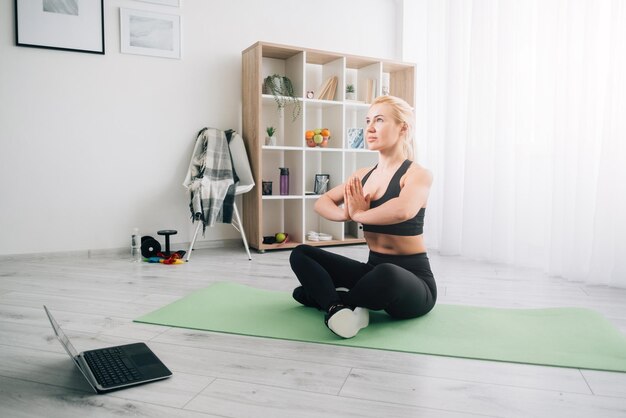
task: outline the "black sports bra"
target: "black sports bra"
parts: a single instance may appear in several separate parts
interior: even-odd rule
[[[423,229],[425,213],[425,208],[421,208],[414,218],[399,223],[387,225],[371,225],[363,224],[363,231],[372,232],[392,235],[409,236],[419,235],[423,233]],[[400,179],[406,172],[411,165],[411,161],[407,159],[402,164],[391,179],[385,192],[379,199],[370,201],[370,208],[374,208],[379,206],[393,198],[399,197],[400,191]],[[377,165],[365,175],[362,180],[362,185],[364,185],[371,174],[377,166]]]

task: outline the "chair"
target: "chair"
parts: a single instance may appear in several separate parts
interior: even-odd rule
[[[233,132],[230,141],[228,145],[232,159],[234,172],[238,175],[239,181],[236,187],[235,196],[249,192],[255,185],[248,157],[242,137],[238,133]],[[249,260],[252,260],[247,240],[238,209],[235,201],[233,204],[233,219],[231,224],[240,234]],[[197,224],[194,235],[187,252],[186,261],[189,261],[191,254],[194,245],[199,231],[202,226],[202,221],[196,220]]]

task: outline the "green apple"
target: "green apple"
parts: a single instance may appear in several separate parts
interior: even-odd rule
[[[321,134],[318,134],[314,135],[313,139],[316,144],[321,144],[323,140],[323,136]]]
[[[284,233],[277,233],[276,232],[275,237],[277,243],[282,243],[286,238],[286,234]]]
[[[314,134],[318,135],[322,133],[322,129],[320,128],[314,130]]]

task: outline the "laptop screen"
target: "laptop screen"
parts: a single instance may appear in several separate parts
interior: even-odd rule
[[[52,326],[57,338],[61,343],[64,348],[71,358],[76,366],[80,371],[87,381],[93,390],[97,393],[98,391],[87,375],[85,370],[81,366],[78,360],[78,352],[71,343],[68,338],[62,330],[46,306],[44,304],[44,309]]]
[[[45,311],[50,321],[54,331],[57,337],[64,347],[65,349],[72,358],[77,357],[78,353],[58,324],[49,311],[45,305],[44,307]]]

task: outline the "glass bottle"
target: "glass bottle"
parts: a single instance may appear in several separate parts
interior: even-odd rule
[[[132,234],[131,239],[131,255],[132,261],[142,261],[141,248],[141,237],[139,233],[139,228],[135,227]]]

